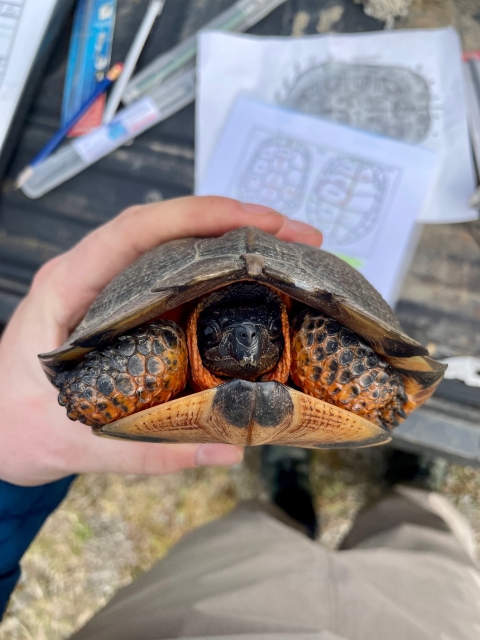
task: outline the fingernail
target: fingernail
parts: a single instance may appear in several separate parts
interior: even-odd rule
[[[278,212],[271,208],[266,206],[257,204],[249,203],[240,203],[241,207],[246,211],[253,214],[258,215],[266,215],[274,213],[278,215]]]
[[[319,230],[312,226],[306,223],[299,221],[287,219],[286,225],[293,231],[298,234],[322,234]]]
[[[197,449],[195,461],[198,466],[210,465],[223,466],[235,465],[241,462],[243,458],[243,448],[225,444],[202,444]]]

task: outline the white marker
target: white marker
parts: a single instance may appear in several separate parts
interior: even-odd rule
[[[116,82],[108,99],[105,110],[103,122],[108,123],[112,120],[119,106],[123,92],[131,77],[140,55],[157,17],[162,13],[165,2],[165,0],[153,0],[150,4],[125,60],[122,74]]]

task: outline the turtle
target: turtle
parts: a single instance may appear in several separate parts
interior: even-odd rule
[[[353,267],[329,252],[297,243],[288,243],[252,227],[242,227],[219,237],[177,239],[161,245],[140,257],[103,290],[65,344],[50,353],[38,355],[45,372],[59,393],[58,400],[70,418],[90,426],[96,435],[152,442],[220,442],[241,445],[279,444],[313,448],[365,447],[389,442],[392,429],[429,398],[443,377],[445,366],[429,357],[427,349],[404,333],[393,311],[372,285]]]

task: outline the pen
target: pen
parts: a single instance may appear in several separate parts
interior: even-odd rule
[[[34,158],[26,168],[19,175],[16,182],[16,189],[20,188],[32,175],[34,167],[42,162],[51,155],[51,154],[67,135],[70,130],[84,114],[101,94],[103,94],[114,81],[118,78],[121,73],[123,68],[123,64],[117,63],[111,68],[104,79],[99,83],[92,94],[72,117],[49,141]]]
[[[109,123],[114,116],[120,103],[123,92],[127,84],[130,79],[139,57],[157,17],[162,13],[165,2],[165,0],[153,0],[150,4],[125,60],[123,70],[108,99],[103,120],[104,124]]]
[[[187,69],[169,78],[147,96],[118,111],[111,123],[103,124],[89,134],[69,141],[33,170],[33,174],[22,186],[23,193],[33,199],[38,198],[111,153],[153,126],[169,117],[194,101],[196,90],[196,74],[194,64]],[[92,143],[94,137],[96,142]]]

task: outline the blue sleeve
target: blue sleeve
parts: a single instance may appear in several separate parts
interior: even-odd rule
[[[23,487],[10,484],[0,480],[0,621],[6,608],[10,595],[20,576],[20,559],[31,543],[49,514],[56,508],[67,494],[69,487],[75,476],[71,476],[46,485],[31,487]]]

